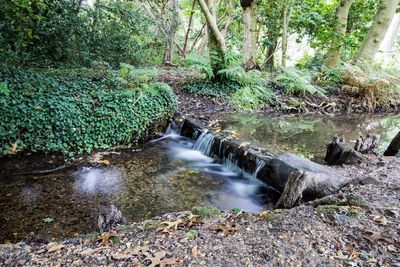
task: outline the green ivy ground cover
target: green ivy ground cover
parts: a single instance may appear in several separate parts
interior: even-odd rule
[[[61,152],[70,157],[83,153],[88,153],[94,149],[135,142],[139,139],[154,120],[167,119],[173,116],[177,109],[177,103],[176,98],[169,86],[161,83],[152,83],[129,89],[121,83],[110,81],[111,77],[96,81],[88,78],[51,76],[40,72],[6,67],[0,67],[0,156],[21,151],[28,151]]]

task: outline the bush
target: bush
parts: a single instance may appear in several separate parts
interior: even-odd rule
[[[400,90],[399,86],[400,82],[400,76],[397,72],[393,75],[380,67],[373,64],[360,62],[357,66],[350,64],[346,64],[342,77],[342,91],[361,99],[360,103],[370,111],[372,111],[379,106],[387,107],[399,105],[400,101]]]
[[[306,93],[313,94],[317,93],[320,94],[325,94],[325,91],[323,89],[313,86],[308,79],[304,78],[305,74],[300,72],[299,70],[291,69],[282,69],[275,79],[276,83],[281,86],[286,94],[303,95],[308,94]]]
[[[185,89],[189,92],[195,94],[216,97],[214,96],[221,97],[225,97],[236,91],[240,89],[241,86],[237,82],[228,80],[224,81],[219,81],[199,79],[188,82],[185,86]]]
[[[245,86],[230,96],[230,102],[233,107],[238,110],[244,110],[249,111],[263,108],[269,103],[273,103],[275,99],[275,95],[268,87],[254,86]]]
[[[140,86],[140,85],[155,81],[158,76],[160,75],[160,71],[158,69],[154,68],[136,68],[128,64],[122,63],[121,64],[120,77],[125,80],[129,82],[131,85],[136,86]]]
[[[147,84],[134,90],[125,88],[116,81],[110,87],[110,79],[94,80],[88,78],[55,76],[32,71],[23,71],[12,68],[0,67],[0,114],[1,118],[0,129],[0,156],[22,150],[52,152],[61,152],[70,157],[99,148],[105,148],[119,144],[136,142],[142,135],[154,120],[170,118],[175,112],[177,107],[176,98],[168,85],[159,83]]]

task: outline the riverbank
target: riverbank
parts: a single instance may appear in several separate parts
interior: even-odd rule
[[[282,86],[270,81],[265,91],[271,91],[274,95],[273,100],[262,105],[257,109],[252,112],[270,114],[323,114],[327,115],[342,114],[398,114],[400,110],[400,105],[396,104],[397,95],[394,99],[381,98],[376,95],[376,99],[366,97],[342,90],[338,84],[335,88],[326,89],[326,94],[311,94],[307,92],[303,94],[289,93]],[[244,110],[239,110],[232,105],[229,95],[221,94],[215,95],[219,88],[209,88],[210,91],[194,93],[188,91],[187,86],[193,80],[204,78],[200,73],[196,71],[173,69],[166,68],[157,79],[161,82],[167,83],[173,90],[179,102],[179,111],[182,116],[191,117],[201,120],[205,122],[210,120],[215,119],[215,114],[221,114],[235,112],[247,112]],[[374,104],[372,109],[368,101],[373,101]],[[321,86],[325,86],[320,84],[315,87]]]
[[[42,240],[33,238],[23,243],[0,245],[0,263],[5,266],[22,265],[49,265],[66,264],[74,266],[89,265],[148,266],[165,265],[200,266],[230,265],[241,266],[263,266],[267,265],[314,266],[394,266],[399,263],[400,250],[399,235],[400,226],[399,221],[398,194],[400,189],[400,159],[395,157],[381,158],[377,164],[365,164],[361,166],[353,166],[337,167],[345,170],[348,175],[360,181],[348,186],[336,194],[325,199],[303,204],[292,209],[267,211],[256,214],[240,213],[236,211],[232,214],[223,213],[216,218],[195,217],[189,212],[169,214],[139,223],[121,227],[114,231],[98,236],[87,236],[54,243],[44,244]],[[202,216],[210,214],[199,212]]]

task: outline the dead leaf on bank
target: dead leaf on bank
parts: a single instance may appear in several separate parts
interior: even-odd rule
[[[200,216],[191,213],[187,215],[187,218],[182,219],[178,219],[175,221],[170,221],[162,222],[160,227],[156,229],[157,232],[168,233],[174,230],[182,229],[186,228],[190,228],[195,225],[199,225],[204,223],[200,220]]]
[[[198,255],[198,248],[196,244],[192,249],[191,252],[192,252],[192,256],[196,258]]]
[[[269,213],[269,211],[263,211],[259,213],[259,216],[263,219],[267,218]]]
[[[372,215],[371,219],[381,225],[385,225],[387,224],[387,220],[384,216],[376,215]]]
[[[109,165],[110,164],[109,160],[101,160],[99,161],[98,162],[98,163],[106,165]]]
[[[183,262],[182,260],[174,257],[170,258],[165,258],[167,253],[166,252],[165,250],[161,250],[153,254],[146,252],[144,254],[146,257],[145,261],[151,261],[151,264],[147,266],[152,267],[158,266],[163,267],[164,267],[168,265],[175,266],[182,264]]]
[[[100,241],[100,244],[103,245],[113,244],[113,238],[118,238],[118,236],[116,232],[105,232],[99,237],[98,237],[96,241]]]
[[[237,224],[229,220],[227,222],[223,223],[218,223],[209,228],[212,230],[218,232],[223,232],[225,236],[227,236],[232,232],[236,232],[240,231],[240,226]]]
[[[57,251],[60,251],[63,247],[64,249],[64,245],[59,244],[57,245],[53,245],[53,246],[49,248],[47,252],[49,253],[53,253]]]
[[[179,219],[175,221],[168,221],[160,223],[161,227],[157,228],[156,231],[159,232],[170,232],[172,230],[177,230],[179,225],[183,223],[183,220]]]
[[[395,239],[389,237],[383,236],[381,232],[377,232],[368,230],[365,232],[370,235],[369,236],[365,236],[363,237],[372,243],[372,244],[376,244],[378,242],[376,241],[382,240],[387,242],[393,244],[396,242]]]

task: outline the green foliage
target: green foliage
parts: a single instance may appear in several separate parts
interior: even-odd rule
[[[236,75],[236,80],[241,86],[241,88],[235,92],[229,97],[231,105],[238,110],[254,110],[259,109],[263,107],[269,103],[273,103],[276,99],[275,95],[270,88],[268,80],[258,71],[250,71],[248,72],[243,72],[243,75]]]
[[[160,62],[161,58],[159,51],[163,46],[163,38],[154,39],[154,26],[148,17],[144,16],[138,6],[131,2],[122,0],[100,1],[98,5],[90,6],[86,1],[68,0],[49,1],[45,0],[0,0],[0,59],[9,64],[38,65],[82,65],[89,66],[93,60],[98,61],[105,61],[117,67],[120,62],[126,62],[130,64],[140,64]]]
[[[205,74],[208,79],[212,79],[214,76],[211,66],[208,59],[205,57],[197,55],[192,53],[186,57],[184,62],[186,66],[188,66],[199,70]]]
[[[195,230],[190,230],[185,233],[185,237],[189,239],[196,239],[198,236],[198,232]]]
[[[128,81],[131,85],[135,86],[139,86],[150,82],[154,82],[159,75],[160,75],[160,71],[158,69],[154,68],[136,68],[128,64],[122,63],[121,62],[120,76],[122,79]]]
[[[286,94],[302,95],[309,94],[314,94],[316,93],[321,94],[325,94],[325,91],[323,89],[313,86],[310,81],[305,78],[305,74],[300,72],[299,70],[293,69],[283,69],[275,78],[276,83],[281,86]]]
[[[125,88],[122,83],[114,82],[110,85],[109,78],[99,80],[77,77],[52,76],[32,71],[23,71],[13,68],[1,67],[0,72],[0,84],[7,84],[9,95],[0,94],[0,115],[2,119],[0,125],[0,155],[17,152],[22,150],[52,152],[60,152],[72,157],[78,154],[91,151],[98,148],[105,148],[115,145],[135,142],[143,135],[153,121],[158,119],[167,118],[173,115],[177,108],[175,96],[168,85],[159,83],[146,84],[135,90]]]
[[[185,85],[185,89],[189,92],[195,94],[209,96],[225,97],[236,91],[240,89],[241,85],[236,82],[228,80],[226,81],[219,81],[199,79],[200,80],[194,80],[189,82]]]
[[[269,103],[273,103],[275,99],[275,95],[269,88],[265,87],[265,88],[258,86],[245,86],[230,96],[230,102],[233,107],[238,110],[242,110],[249,111],[259,109],[265,107]]]
[[[203,218],[209,218],[214,219],[212,218],[217,218],[221,217],[222,214],[220,210],[214,207],[210,206],[196,206],[192,208],[193,213],[202,217]]]

